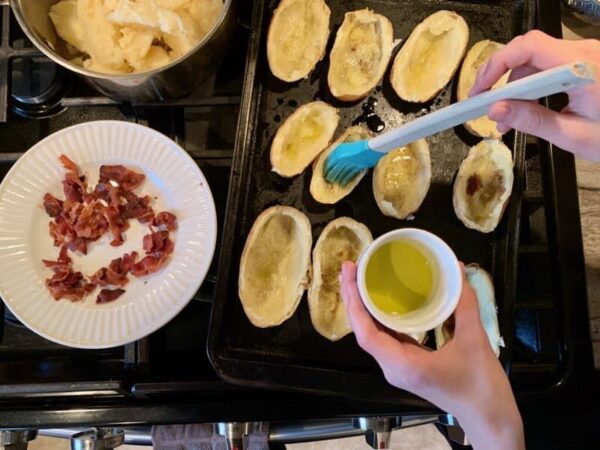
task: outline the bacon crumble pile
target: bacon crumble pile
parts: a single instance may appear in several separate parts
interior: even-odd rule
[[[99,180],[93,190],[88,189],[86,176],[80,172],[79,167],[64,154],[58,158],[67,172],[62,183],[65,200],[60,200],[47,192],[43,199],[45,212],[54,220],[49,222],[49,233],[56,247],[61,247],[57,261],[43,260],[44,265],[53,270],[53,275],[46,280],[46,285],[54,300],[65,299],[78,302],[98,287],[102,288],[96,299],[98,304],[114,301],[126,291],[122,288],[129,282],[128,274],[139,277],[156,272],[165,264],[175,249],[169,233],[177,229],[177,217],[168,211],[155,214],[150,204],[152,198],[148,195],[140,197],[133,192],[143,183],[145,176],[120,165],[104,165],[100,167]],[[117,247],[124,243],[123,232],[127,230],[131,219],[137,219],[140,223],[149,225],[150,233],[143,237],[144,256],[138,261],[138,253],[134,251],[115,259],[92,275],[87,277],[74,269],[68,251],[87,254],[89,244],[101,238],[105,233],[110,232],[112,239],[109,245]]]

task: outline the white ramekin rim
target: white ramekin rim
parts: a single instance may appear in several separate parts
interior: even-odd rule
[[[425,332],[437,327],[450,317],[456,308],[462,291],[463,275],[458,259],[448,244],[436,235],[425,230],[414,228],[403,228],[388,232],[375,240],[361,255],[358,261],[357,282],[361,297],[366,308],[375,319],[388,328],[400,333],[416,333]],[[428,250],[438,267],[438,279],[427,309],[414,311],[405,315],[391,315],[380,310],[373,302],[367,292],[365,277],[367,264],[374,252],[384,244],[396,240],[405,240],[414,242]]]

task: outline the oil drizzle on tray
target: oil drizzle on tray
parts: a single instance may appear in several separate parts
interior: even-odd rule
[[[363,113],[353,121],[351,125],[356,125],[364,123],[373,132],[379,133],[383,131],[386,125],[381,118],[377,115],[375,111],[375,107],[378,102],[374,97],[369,97],[366,102],[362,106]]]

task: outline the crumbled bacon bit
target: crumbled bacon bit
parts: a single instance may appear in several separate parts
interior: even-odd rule
[[[84,280],[83,275],[79,272],[74,272],[69,268],[65,268],[46,280],[46,285],[50,293],[55,300],[66,299],[73,301],[81,300],[88,293],[87,284]]]
[[[504,173],[500,170],[496,170],[491,177],[487,177],[484,182],[479,174],[476,173],[470,176],[467,181],[466,192],[468,196],[473,196],[481,190],[480,198],[484,202],[490,202],[492,199],[502,195],[505,191],[504,180]]]
[[[170,212],[161,212],[156,217],[150,203],[153,198],[148,195],[141,197],[132,192],[144,182],[146,176],[119,165],[101,166],[99,181],[93,190],[88,190],[86,179],[76,164],[63,154],[59,158],[66,171],[63,186],[65,201],[60,200],[48,193],[44,197],[44,210],[53,219],[49,224],[49,234],[53,238],[55,246],[62,246],[57,261],[43,260],[44,265],[53,270],[53,275],[46,280],[46,286],[56,300],[65,298],[76,301],[95,290],[96,286],[125,286],[129,281],[127,275],[142,276],[158,271],[174,252],[174,243],[170,238],[170,231],[177,230],[177,217]],[[111,261],[108,267],[101,268],[87,280],[81,273],[73,270],[68,251],[87,253],[88,244],[99,239],[108,231],[113,235],[111,246],[118,246],[124,242],[123,233],[129,226],[127,220],[135,219],[150,226],[151,234],[144,236],[143,245],[147,255],[136,263],[138,255],[135,251]],[[102,289],[95,302],[102,303],[113,301],[126,291],[120,289]]]
[[[127,276],[137,257],[137,252],[131,252],[133,253],[123,255],[123,257],[112,260],[108,268],[100,268],[95,274],[90,277],[90,281],[102,287],[110,285],[115,286],[125,286],[129,281]]]
[[[169,231],[173,231],[177,230],[178,225],[177,224],[177,219],[175,215],[171,213],[167,212],[161,212],[157,214],[152,222],[153,226],[160,229],[165,229]]]
[[[108,221],[108,225],[111,232],[113,236],[113,239],[110,243],[111,246],[117,246],[121,245],[124,241],[122,235],[123,232],[128,228],[128,224],[119,213],[119,211],[116,206],[110,205],[105,210],[105,216]]]
[[[52,268],[53,272],[52,277],[46,279],[46,285],[53,298],[56,300],[63,298],[73,301],[81,300],[85,295],[94,290],[95,286],[85,280],[81,272],[76,272],[72,270],[71,263],[71,259],[67,256],[66,247],[62,247],[58,261],[50,261],[44,260],[45,265]]]
[[[129,192],[139,187],[145,179],[145,175],[133,171],[121,165],[104,165],[100,167],[100,172],[99,181],[102,183],[106,183],[110,181],[113,181],[117,183],[122,191]]]
[[[88,240],[86,238],[80,237],[76,237],[76,238],[70,241],[67,245],[68,249],[74,252],[78,252],[83,254],[86,255],[87,253],[88,244]]]
[[[125,290],[119,288],[117,289],[102,289],[97,297],[96,302],[97,304],[101,304],[108,303],[114,301],[120,297],[121,295],[125,293]]]
[[[44,208],[47,214],[51,217],[56,217],[62,212],[63,206],[63,202],[55,197],[49,193],[45,193],[43,200],[44,204]]]
[[[63,215],[56,217],[55,222],[49,222],[49,231],[50,235],[54,240],[54,246],[60,246],[66,243],[66,242],[70,242],[76,238],[76,234],[72,227],[68,222]]]
[[[154,214],[153,210],[149,205],[152,199],[149,195],[143,197],[139,197],[131,192],[125,192],[124,196],[126,203],[121,205],[119,208],[120,213],[125,220],[136,218],[141,223],[150,223],[154,218]]]
[[[164,230],[149,234],[144,236],[143,241],[143,247],[147,255],[132,267],[131,272],[134,276],[138,277],[147,275],[156,272],[162,268],[174,250],[174,242],[170,239],[168,231]]]
[[[83,201],[83,197],[87,190],[87,184],[85,180],[85,176],[79,176],[79,167],[72,161],[64,155],[60,155],[59,159],[65,169],[67,169],[67,172],[63,181],[63,190],[66,199],[78,202]]]
[[[59,157],[60,162],[67,171],[76,175],[79,175],[79,168],[76,163],[75,163],[66,156],[67,155],[61,154]]]
[[[169,254],[162,254],[159,258],[152,255],[148,255],[143,258],[137,263],[132,267],[131,272],[134,276],[139,277],[148,275],[156,272],[160,270],[164,264],[168,260]]]
[[[94,192],[95,195],[109,204],[118,208],[121,204],[121,199],[120,192],[119,188],[114,186],[109,183],[99,182],[96,186]]]
[[[126,284],[119,281],[112,283],[116,280],[109,280],[108,269],[103,267],[97,271],[92,275],[89,278],[91,282],[101,287],[113,284],[116,285],[123,285]]]
[[[45,266],[53,269],[60,266],[69,266],[72,262],[71,258],[68,255],[67,248],[64,244],[61,248],[58,259],[57,261],[46,260],[42,260]]]
[[[70,200],[66,200],[63,205],[63,217],[69,225],[74,226],[78,219],[84,207],[82,203],[75,202]]]
[[[168,248],[170,245],[169,232],[165,230],[163,231],[158,231],[144,236],[143,241],[143,248],[147,254],[155,254],[158,252],[168,252]]]
[[[467,181],[466,192],[468,196],[472,196],[483,186],[481,178],[478,174],[474,174],[469,177]]]
[[[124,254],[120,260],[118,267],[119,273],[125,274],[129,273],[136,261],[138,256],[137,252],[134,251],[128,254]],[[113,260],[111,264],[118,260]],[[117,270],[115,266],[114,270]]]
[[[74,181],[77,178],[70,177],[64,179],[62,183],[63,185],[63,191],[66,199],[77,202],[82,202],[82,194],[80,189]]]
[[[95,274],[90,277],[90,281],[102,287],[107,286],[125,286],[129,280],[127,276],[116,273],[106,268],[100,268]]]
[[[98,201],[96,200],[91,203],[87,204],[82,210],[75,224],[74,229],[78,236],[93,241],[98,239],[107,231],[109,224],[105,216],[105,207]]]

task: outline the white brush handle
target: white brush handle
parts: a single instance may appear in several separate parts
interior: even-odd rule
[[[384,133],[369,140],[368,144],[371,150],[386,153],[392,150],[409,144],[419,139],[424,138],[487,114],[489,107],[497,101],[509,99],[534,100],[595,82],[595,69],[593,65],[583,62],[577,62],[556,67],[509,83],[502,87],[485,92],[460,102],[451,105],[416,119]]]

